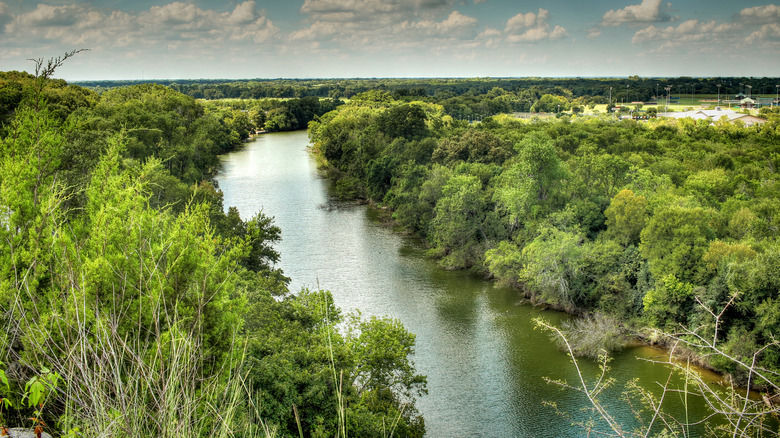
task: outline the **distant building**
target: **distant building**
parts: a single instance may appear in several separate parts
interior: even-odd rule
[[[767,122],[762,118],[747,114],[738,113],[732,110],[717,107],[713,110],[698,110],[682,112],[659,113],[659,116],[679,119],[686,118],[690,118],[696,120],[709,120],[713,122],[720,121],[724,116],[730,122],[735,122],[739,120],[747,126],[751,126]]]

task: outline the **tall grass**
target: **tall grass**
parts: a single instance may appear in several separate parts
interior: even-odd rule
[[[43,365],[62,376],[62,382],[46,403],[44,411],[62,431],[79,430],[82,436],[97,437],[199,437],[206,436],[219,438],[238,437],[247,438],[276,436],[276,432],[259,418],[255,398],[245,383],[241,343],[235,338],[226,361],[216,372],[206,376],[199,349],[203,340],[197,328],[187,330],[181,320],[177,321],[161,306],[147,310],[158,321],[168,321],[171,328],[168,335],[154,341],[119,336],[117,317],[94,318],[101,308],[83,299],[68,319],[58,318],[50,324],[42,324],[43,315],[22,289],[13,301],[16,308],[14,313],[22,316],[4,327],[11,332],[26,333],[24,347],[30,359],[20,358],[8,343],[8,336],[0,339],[4,363],[19,363],[11,377],[21,380]],[[21,303],[32,303],[26,310]]]

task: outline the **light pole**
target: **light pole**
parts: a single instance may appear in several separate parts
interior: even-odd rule
[[[748,90],[748,98],[750,98],[752,94],[752,85],[745,85],[745,86]]]
[[[722,84],[717,84],[718,91],[718,95],[717,106],[720,106],[720,92]]]
[[[672,87],[670,86],[666,86],[665,89],[667,92],[667,100],[666,105],[665,112],[668,112],[668,107],[670,103],[670,92]]]
[[[611,100],[612,88],[610,85],[609,90],[609,101],[608,106],[611,105]]]
[[[780,103],[780,99],[778,99],[780,96],[780,85],[776,85],[776,98],[775,103],[776,101],[779,105]],[[774,106],[774,103],[773,104]]]
[[[626,87],[627,90],[626,95],[626,104],[630,104],[630,98],[629,89],[630,85],[627,84]]]
[[[678,84],[677,86],[678,90],[678,111],[682,102],[681,99],[681,85]]]

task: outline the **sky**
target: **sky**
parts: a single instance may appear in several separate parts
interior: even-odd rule
[[[90,49],[67,60],[54,76],[71,81],[118,79],[194,79],[412,77],[579,77],[633,76],[652,77],[780,76],[780,5],[752,0],[545,0],[276,0],[221,1],[117,0],[68,1],[0,0],[0,70],[34,70],[32,59],[47,59],[75,49]]]

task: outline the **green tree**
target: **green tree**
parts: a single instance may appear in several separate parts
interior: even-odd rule
[[[579,275],[583,265],[583,237],[577,234],[563,231],[554,228],[542,228],[539,235],[522,250],[523,267],[520,273],[520,280],[525,283],[532,294],[541,296],[545,301],[565,307],[570,307],[581,299],[582,290],[576,287]]]
[[[436,204],[434,217],[431,222],[430,238],[434,245],[435,251],[443,257],[441,262],[444,266],[455,267],[466,267],[471,266],[478,255],[473,253],[475,245],[479,242],[484,242],[486,238],[483,228],[483,222],[485,218],[485,203],[482,197],[482,183],[477,177],[469,175],[454,175],[447,182],[442,191],[442,196]]]
[[[642,231],[640,249],[648,261],[651,273],[657,279],[672,275],[684,282],[693,282],[703,273],[702,257],[709,247],[709,241],[716,237],[709,223],[710,213],[702,208],[690,208],[674,206],[669,206],[656,211]]]
[[[443,140],[433,152],[432,160],[434,161],[450,165],[460,161],[479,163],[490,163],[501,164],[514,153],[509,144],[490,132],[477,130],[473,129],[469,129],[460,135]]]
[[[531,112],[553,112],[568,111],[570,108],[570,103],[566,97],[548,94],[544,94],[539,100],[535,102],[531,108]]]
[[[566,173],[549,136],[538,132],[534,132],[523,139],[518,148],[518,155],[506,163],[505,168],[498,180],[494,196],[494,200],[507,211],[511,227],[516,227],[522,220],[533,219],[550,211],[558,191],[563,184]]]
[[[609,206],[605,211],[607,230],[608,234],[624,246],[633,245],[639,243],[640,234],[645,225],[646,220],[647,200],[642,196],[635,196],[633,191],[625,189],[616,195],[611,201]]]
[[[694,301],[693,285],[689,283],[678,280],[673,273],[660,278],[656,283],[656,287],[651,290],[644,296],[643,300],[645,312],[656,326],[660,326],[675,327],[679,324],[687,324],[689,315],[693,307]]]
[[[391,138],[403,137],[409,140],[420,139],[426,135],[427,131],[426,121],[427,116],[423,108],[415,104],[404,104],[392,106],[384,111],[379,118],[379,124],[381,131]]]

